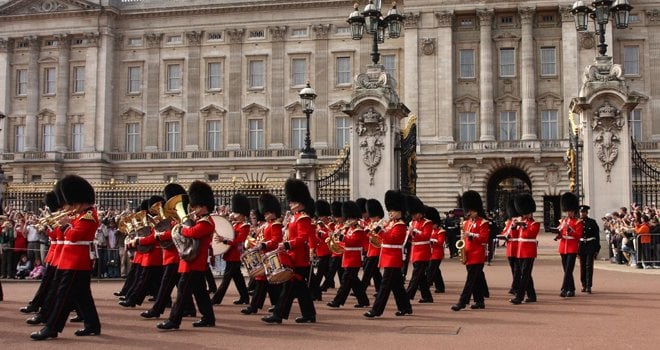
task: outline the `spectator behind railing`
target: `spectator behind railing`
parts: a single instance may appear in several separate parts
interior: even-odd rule
[[[32,268],[32,264],[30,260],[28,258],[26,254],[22,254],[17,264],[16,269],[16,276],[14,276],[18,279],[24,279],[29,276],[30,273]]]
[[[45,268],[41,262],[41,258],[35,258],[34,265],[34,266],[30,272],[29,276],[26,278],[31,279],[40,279],[44,276]]]
[[[651,268],[651,265],[647,265],[645,261],[649,260],[650,262],[652,259],[652,251],[650,230],[649,217],[646,215],[641,215],[641,222],[635,226],[635,232],[639,237],[639,241],[640,245],[639,250],[640,253],[639,258],[642,262],[642,267],[645,269]]]

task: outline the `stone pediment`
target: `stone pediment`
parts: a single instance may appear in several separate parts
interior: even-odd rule
[[[553,92],[545,92],[537,97],[537,104],[542,107],[550,109],[551,108],[559,108],[563,100],[561,96]]]
[[[259,104],[255,103],[252,103],[242,108],[242,111],[247,114],[266,114],[269,110],[268,108]]]
[[[220,117],[224,116],[227,112],[227,110],[219,106],[212,104],[210,104],[200,109],[200,114],[204,117]]]
[[[39,117],[46,116],[50,117],[51,116],[55,116],[55,112],[50,109],[47,108],[43,108],[45,109],[40,110],[37,115]]]
[[[182,118],[185,113],[186,112],[176,107],[170,105],[164,108],[159,111],[160,115],[165,118]]]
[[[474,111],[478,108],[480,101],[477,97],[467,94],[457,98],[454,102],[454,104],[460,112],[467,112]]]
[[[350,105],[351,104],[347,101],[343,100],[339,100],[339,101],[333,103],[328,106],[330,110],[337,112],[338,112],[342,111],[345,107]]]
[[[100,6],[90,1],[82,0],[18,0],[16,1],[12,1],[0,7],[0,15],[10,16],[17,15],[51,14],[56,13],[95,10],[100,9]]]
[[[131,119],[139,119],[144,117],[146,113],[133,107],[130,107],[119,116],[124,120]]]
[[[301,111],[302,113],[302,104],[298,101],[294,101],[296,102],[291,103],[288,105],[284,106],[285,110],[290,114],[294,114],[297,111]]]
[[[41,64],[48,63],[57,63],[58,61],[59,60],[55,57],[50,56],[43,58],[37,61]]]

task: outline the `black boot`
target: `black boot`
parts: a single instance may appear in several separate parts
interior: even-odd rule
[[[52,331],[47,327],[43,327],[40,331],[36,332],[33,332],[30,336],[31,339],[36,340],[45,340],[49,338],[57,338],[58,334],[54,331]]]

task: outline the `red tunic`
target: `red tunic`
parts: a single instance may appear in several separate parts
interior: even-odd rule
[[[148,246],[150,245],[155,247],[150,251],[145,253],[144,257],[141,262],[141,266],[145,267],[158,266],[163,266],[163,254],[162,249],[158,241],[155,237],[155,232],[152,227],[151,233],[147,236],[138,239],[138,244],[144,246]]]
[[[56,251],[60,248],[57,247],[59,246],[58,237],[60,229],[58,226],[57,228],[51,229],[47,229],[47,234],[49,238],[50,242],[50,246],[46,257],[44,263],[47,264],[53,264],[53,260],[56,255]]]
[[[433,229],[431,236],[431,260],[440,260],[444,259],[444,250],[445,238],[446,232],[442,228],[438,227],[438,228]]]
[[[506,256],[515,258],[517,254],[518,248],[519,235],[519,231],[513,228],[514,219],[510,219],[506,221],[505,226],[502,233],[507,239],[506,244]]]
[[[407,228],[405,224],[402,220],[398,219],[396,220],[389,220],[383,229],[379,234],[382,242],[381,253],[379,261],[379,268],[401,268],[403,265],[403,246],[405,238],[407,234]]]
[[[250,224],[243,222],[238,222],[233,225],[235,235],[234,239],[228,242],[229,248],[223,255],[223,260],[230,262],[239,262],[242,251],[242,247],[250,232]]]
[[[331,252],[325,242],[329,235],[330,230],[328,226],[324,224],[318,224],[317,227],[316,235],[312,235],[315,237],[312,241],[314,245],[313,246],[316,256],[323,257],[330,256]]]
[[[265,244],[266,248],[261,254],[275,250],[282,241],[283,235],[282,229],[284,225],[279,221],[272,221],[268,222],[266,227],[263,233],[263,240],[261,243]],[[265,280],[267,279],[265,275],[255,276],[255,280]]]
[[[366,232],[358,225],[349,228],[342,241],[344,247],[344,251],[342,261],[342,268],[358,267],[362,267],[362,253],[365,245],[366,237]]]
[[[367,236],[367,243],[368,241],[367,250],[367,257],[376,257],[380,255],[380,251],[381,249],[377,247],[370,243],[369,242],[369,236]],[[375,233],[375,229],[380,226],[380,231],[381,230],[383,229],[381,225],[385,225],[385,221],[381,220],[374,221],[372,220],[369,225],[368,230],[371,230],[372,234]]]
[[[424,261],[429,261],[431,257],[431,244],[430,240],[433,229],[433,223],[427,219],[423,218],[421,219],[412,221],[411,225],[413,229],[411,233],[411,242],[412,246],[411,251],[411,262]]]
[[[471,239],[467,237],[464,239],[465,243],[466,265],[484,264],[486,260],[486,250],[485,248],[488,242],[489,236],[489,222],[482,218],[478,217],[475,219],[469,219],[464,222],[463,227],[464,234],[471,236]]]
[[[199,239],[199,250],[197,255],[194,260],[189,262],[184,260],[180,260],[178,272],[183,273],[194,271],[206,271],[208,263],[207,261],[208,257],[209,248],[211,244],[212,237],[215,227],[213,220],[211,220],[209,216],[204,216],[196,221],[195,225],[191,227],[182,227],[181,231],[181,235],[192,238]]]
[[[163,265],[176,264],[180,262],[180,258],[176,246],[172,245],[170,247],[162,250],[163,255],[162,260]],[[159,237],[159,242],[167,242],[172,240],[171,230],[167,230],[162,233]]]
[[[562,219],[559,227],[560,231],[560,238],[559,242],[558,251],[561,254],[578,254],[579,239],[582,238],[583,232],[583,224],[582,220],[575,218],[567,218]]]
[[[303,213],[298,212],[293,216],[288,226],[288,238],[287,242],[290,248],[287,252],[294,267],[306,267],[310,266],[309,243],[309,236],[314,234],[315,228],[310,217]]]
[[[71,221],[70,225],[64,233],[64,240],[58,264],[58,269],[63,270],[77,270],[90,271],[92,268],[90,253],[90,245],[94,239],[99,223],[96,208],[92,208],[80,213]]]
[[[537,258],[537,241],[536,239],[540,229],[540,224],[529,217],[523,220],[526,224],[526,226],[520,226],[515,230],[519,232],[519,236],[518,251],[516,257],[521,259],[530,258]]]

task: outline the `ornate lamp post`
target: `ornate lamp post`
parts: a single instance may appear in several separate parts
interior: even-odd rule
[[[305,146],[301,154],[301,158],[313,159],[317,158],[315,149],[311,147],[310,128],[310,117],[314,110],[315,104],[315,99],[317,95],[314,89],[312,89],[309,82],[307,82],[306,87],[301,90],[299,94],[304,114],[306,115],[306,127]]]
[[[388,34],[389,38],[396,38],[400,37],[404,16],[396,9],[396,2],[393,2],[392,8],[384,18],[381,12],[381,0],[370,0],[365,7],[363,12],[359,11],[357,2],[354,6],[354,10],[349,16],[347,21],[351,26],[352,39],[357,40],[361,40],[365,31],[368,34],[373,36],[373,41],[371,54],[372,62],[378,64],[380,57],[378,50],[378,44],[384,43],[386,31]]]
[[[573,14],[577,31],[582,32],[587,30],[588,22],[588,17],[594,20],[596,28],[596,33],[599,37],[599,54],[606,57],[607,47],[605,43],[605,27],[609,21],[610,13],[614,16],[615,25],[617,29],[624,29],[628,27],[631,7],[629,0],[594,0],[590,8],[581,0],[577,0],[573,5],[571,12]]]

